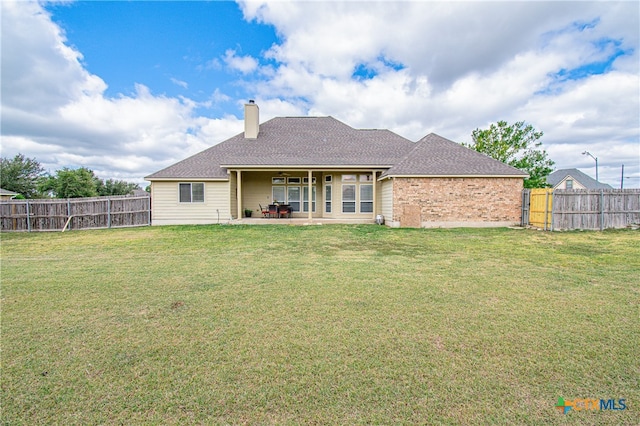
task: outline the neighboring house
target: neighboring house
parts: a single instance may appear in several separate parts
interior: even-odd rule
[[[547,178],[547,183],[553,187],[553,189],[613,189],[610,185],[602,183],[594,179],[577,169],[573,168],[574,169],[563,169],[552,172]]]
[[[7,200],[11,199],[20,194],[10,191],[0,188],[0,200]]]
[[[142,189],[135,189],[129,194],[136,197],[141,197],[150,196],[150,193]]]
[[[245,106],[245,131],[208,149],[146,177],[151,182],[152,220],[153,225],[222,223],[242,217],[243,209],[250,209],[259,214],[258,209],[276,201],[291,205],[294,218],[321,218],[375,220],[377,215],[383,215],[386,224],[393,227],[472,226],[506,226],[520,223],[521,193],[526,173],[434,134],[429,134],[416,143],[408,140],[388,130],[357,130],[331,117],[281,117],[259,124],[258,106],[252,102]]]

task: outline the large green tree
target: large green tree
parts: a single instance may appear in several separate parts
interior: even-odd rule
[[[40,188],[42,192],[49,193],[57,198],[69,198],[94,197],[98,195],[97,188],[97,183],[100,181],[90,169],[83,167],[76,169],[71,169],[66,167],[56,171],[55,176],[50,176],[42,182]]]
[[[6,190],[12,191],[20,194],[27,198],[32,198],[38,194],[38,184],[39,180],[43,174],[44,170],[40,163],[34,159],[27,158],[22,154],[18,154],[12,159],[2,157],[0,160],[0,187]]]
[[[102,196],[119,195],[126,195],[137,189],[140,189],[140,186],[134,183],[131,183],[121,180],[108,179],[104,181],[100,180],[97,184],[97,189],[98,195]]]
[[[104,181],[96,176],[94,172],[87,168],[83,167],[76,169],[65,168],[57,170],[55,176],[49,176],[41,181],[39,188],[41,192],[57,198],[73,198],[103,196],[120,195],[125,195],[130,194],[133,190],[141,188],[136,184],[118,180],[109,179]]]
[[[497,125],[492,123],[488,129],[475,129],[472,133],[473,142],[469,144],[462,144],[468,147],[521,170],[529,174],[528,178],[524,180],[524,188],[538,188],[547,186],[546,177],[551,173],[554,162],[548,156],[545,150],[541,148],[542,142],[538,141],[543,135],[543,131],[537,131],[533,126],[522,121],[510,125],[505,121],[498,121]]]

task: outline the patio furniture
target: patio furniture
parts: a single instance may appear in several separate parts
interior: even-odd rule
[[[278,216],[279,218],[284,216],[285,217],[290,218],[291,216],[291,209],[290,205],[280,205],[278,208]]]
[[[269,211],[268,207],[263,207],[260,203],[259,205],[262,215],[264,218],[269,217]]]
[[[279,217],[278,210],[278,206],[274,204],[270,204],[268,207],[268,217],[275,217],[275,218]]]

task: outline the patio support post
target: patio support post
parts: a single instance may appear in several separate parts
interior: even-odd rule
[[[313,203],[313,195],[312,190],[313,186],[312,179],[312,170],[308,170],[308,218],[311,222],[313,215],[313,209],[312,211]]]
[[[377,174],[375,170],[372,171],[373,195],[373,200],[372,217],[374,220],[376,219],[377,197],[376,198],[377,190]]]
[[[242,187],[241,171],[239,169],[237,172],[237,219],[242,219]]]

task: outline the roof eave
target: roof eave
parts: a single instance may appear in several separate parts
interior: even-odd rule
[[[296,169],[305,170],[311,169],[316,170],[323,170],[330,169],[328,170],[341,169],[365,169],[369,170],[373,169],[380,170],[388,169],[392,167],[392,165],[373,165],[369,164],[363,165],[353,165],[317,164],[295,165],[269,164],[271,165],[240,164],[236,164],[232,165],[228,164],[222,164],[221,167],[234,170],[238,169],[247,170],[268,170],[277,169],[298,170]]]
[[[143,179],[150,182],[157,181],[228,181],[230,178],[220,177],[197,177],[193,176],[189,177],[190,176],[182,177],[158,177],[148,176]]]
[[[387,175],[381,176],[381,179],[386,178],[453,178],[520,178],[524,179],[529,177],[529,175],[520,175],[522,174],[514,175],[490,174],[389,174]]]

